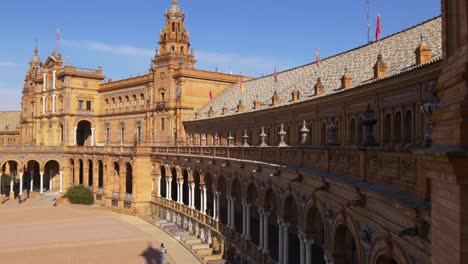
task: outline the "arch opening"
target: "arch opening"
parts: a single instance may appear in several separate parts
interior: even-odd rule
[[[91,128],[91,124],[89,121],[83,120],[78,123],[76,131],[76,142],[77,146],[87,146],[91,145],[91,134],[92,136]]]

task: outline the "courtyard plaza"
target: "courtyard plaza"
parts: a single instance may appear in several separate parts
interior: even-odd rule
[[[9,200],[0,205],[0,263],[18,264],[41,263],[53,264],[78,263],[82,264],[91,263],[159,264],[160,243],[164,243],[168,253],[165,263],[201,263],[198,259],[187,250],[183,245],[163,231],[138,217],[116,213],[98,206],[66,205],[59,205],[55,208],[52,204],[53,195],[28,199],[20,205],[17,200]]]

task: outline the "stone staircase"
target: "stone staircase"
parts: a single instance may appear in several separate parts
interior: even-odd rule
[[[175,238],[183,243],[185,247],[192,251],[203,263],[210,264],[224,264],[227,262],[223,259],[221,254],[213,254],[213,250],[208,242],[210,240],[202,234],[198,235],[195,235],[195,228],[191,227],[184,228],[182,225],[177,225],[176,223],[166,219],[155,219],[149,216],[141,217],[147,221],[154,225],[159,227],[165,231],[170,234]]]

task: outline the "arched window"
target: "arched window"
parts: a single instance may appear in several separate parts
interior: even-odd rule
[[[184,47],[181,47],[180,49],[180,53],[183,54],[184,54]]]
[[[349,130],[349,144],[352,145],[356,145],[356,122],[355,118],[353,118],[350,123]]]
[[[175,22],[172,22],[172,32],[175,32]]]
[[[144,108],[145,97],[144,94],[140,94],[140,110],[143,110]]]
[[[402,140],[401,133],[402,135],[401,126],[402,119],[401,116],[401,112],[397,112],[395,115],[394,127],[395,131],[395,144],[397,144],[398,145],[402,143],[401,138]]]
[[[385,114],[384,129],[384,144],[391,144],[392,126],[391,115],[392,114],[389,113]]]
[[[133,110],[136,110],[137,108],[137,96],[135,95],[133,95]]]
[[[112,98],[112,112],[114,112],[116,107],[116,103],[115,98]]]
[[[118,98],[119,108],[119,112],[123,111],[122,110],[123,103],[122,102],[122,98],[120,97]]]
[[[130,107],[130,101],[128,96],[126,96],[125,99],[125,110],[128,111],[129,111]]]
[[[108,112],[109,108],[109,100],[107,99],[105,99],[105,111]]]
[[[405,140],[405,144],[411,144],[413,135],[412,134],[412,124],[413,126],[412,118],[412,114],[411,110],[407,110],[405,114],[404,127],[405,131],[404,134]]]

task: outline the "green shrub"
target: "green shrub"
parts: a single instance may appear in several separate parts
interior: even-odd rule
[[[91,191],[87,188],[81,185],[77,185],[79,186],[74,186],[68,189],[68,190],[63,196],[64,198],[68,198],[69,202],[73,204],[79,204],[90,205],[94,203],[94,197]]]

